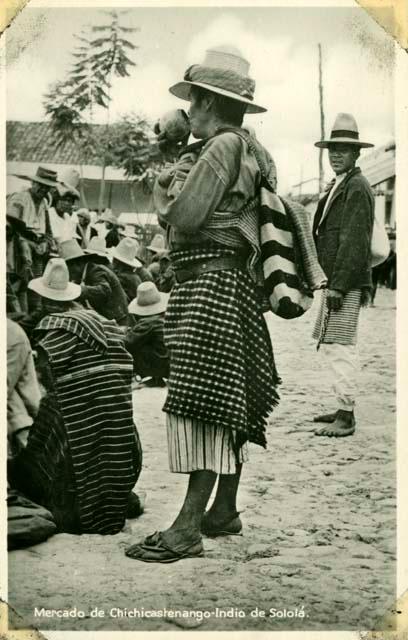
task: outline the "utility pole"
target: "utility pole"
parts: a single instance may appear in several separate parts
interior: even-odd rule
[[[323,140],[325,136],[324,106],[323,105],[323,89],[322,66],[322,48],[320,43],[318,44],[319,62],[319,98],[320,114],[320,118],[321,140]],[[323,158],[323,149],[319,149],[319,196],[323,192],[324,188],[324,181]]]

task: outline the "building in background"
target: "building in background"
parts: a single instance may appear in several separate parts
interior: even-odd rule
[[[59,178],[63,179],[66,172],[73,169],[77,171],[80,177],[78,188],[81,194],[81,206],[94,210],[98,210],[102,170],[100,159],[72,142],[58,148],[49,122],[31,122],[7,121],[6,133],[7,185],[7,194],[27,188],[27,183],[12,174],[29,175],[35,174],[37,167],[41,165],[57,171]],[[155,177],[153,173],[137,179],[130,179],[126,177],[123,170],[110,167],[105,167],[105,186],[103,208],[107,208],[117,215],[123,212],[134,212],[153,213],[154,209],[152,195],[152,188]]]

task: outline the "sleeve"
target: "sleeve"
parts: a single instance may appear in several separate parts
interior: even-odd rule
[[[359,274],[365,272],[369,266],[371,237],[374,217],[373,199],[368,189],[357,183],[350,186],[346,197],[339,239],[339,245],[330,283],[330,288],[346,293],[351,289]]]
[[[23,219],[24,215],[24,198],[21,192],[16,192],[7,197],[6,206],[6,211],[7,215],[11,215],[20,219]]]
[[[112,295],[112,289],[108,278],[102,269],[95,269],[92,273],[87,276],[87,284],[81,283],[81,292],[80,301],[89,301],[91,306],[101,304]]]
[[[228,189],[236,180],[239,172],[240,160],[241,140],[234,133],[225,133],[212,138],[205,146],[195,165],[191,169],[178,193],[175,195],[171,185],[167,190],[156,183],[154,190],[154,197],[159,216],[160,222],[169,224],[180,231],[190,233],[200,229],[219,205]]]

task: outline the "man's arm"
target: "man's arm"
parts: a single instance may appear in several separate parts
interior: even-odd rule
[[[86,275],[87,284],[83,283],[81,285],[81,292],[80,301],[88,301],[91,305],[100,303],[109,299],[112,293],[110,282],[103,270],[98,268],[99,269],[94,269]]]

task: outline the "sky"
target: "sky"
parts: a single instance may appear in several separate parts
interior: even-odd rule
[[[257,137],[268,149],[277,164],[279,192],[286,193],[302,180],[316,178],[318,174],[318,152],[313,143],[320,138],[320,121],[318,83],[318,43],[322,45],[323,65],[325,131],[328,136],[337,112],[351,112],[358,122],[361,138],[378,146],[389,143],[394,137],[394,49],[392,41],[361,8],[332,7],[308,8],[282,7],[170,7],[130,8],[122,13],[122,25],[137,27],[139,31],[128,36],[138,48],[130,54],[137,66],[132,67],[130,78],[114,79],[109,117],[112,121],[130,111],[143,114],[153,122],[170,108],[188,108],[188,103],[180,101],[168,92],[168,87],[183,78],[184,72],[190,64],[202,62],[206,49],[213,45],[231,44],[239,48],[250,63],[250,74],[256,81],[255,101],[268,109],[267,113],[247,116],[245,121],[255,129]],[[76,43],[75,37],[86,25],[106,23],[107,16],[99,9],[34,9],[26,8],[7,31],[7,120],[44,121],[43,98],[50,84],[64,78],[72,61],[71,55]],[[104,122],[107,114],[103,110],[95,114],[96,121]],[[313,191],[313,183],[303,186],[303,191]],[[332,177],[325,158],[326,179]]]

